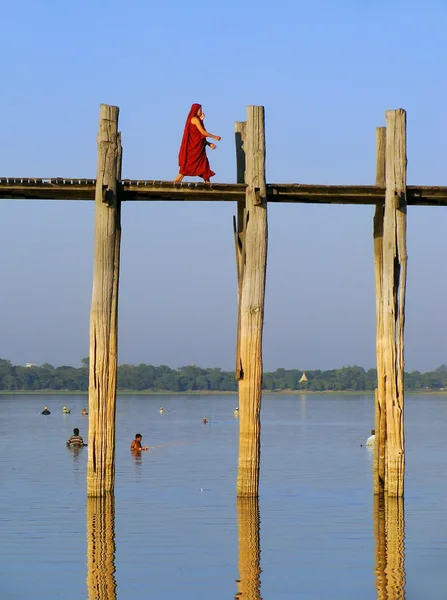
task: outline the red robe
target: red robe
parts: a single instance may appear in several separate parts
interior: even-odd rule
[[[206,153],[206,138],[200,132],[196,125],[191,123],[191,119],[196,115],[201,106],[200,104],[193,104],[191,108],[186,122],[178,159],[179,163],[180,173],[184,176],[198,176],[206,180],[215,175],[215,174],[210,168],[208,159]]]

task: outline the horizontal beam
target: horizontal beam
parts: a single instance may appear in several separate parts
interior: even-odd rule
[[[235,184],[175,183],[164,181],[132,180],[122,180],[117,187],[122,201],[234,201],[243,200],[245,196],[245,184]],[[375,205],[384,201],[386,189],[376,186],[339,186],[296,184],[267,184],[268,202],[275,203],[344,204],[349,205]],[[96,180],[92,179],[57,178],[53,179],[0,178],[0,199],[77,200],[94,200]],[[447,187],[421,186],[407,186],[407,204],[423,206],[447,206]]]

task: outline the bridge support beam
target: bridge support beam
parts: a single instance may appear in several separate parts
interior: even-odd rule
[[[375,436],[374,459],[374,494],[384,493],[386,468],[385,461],[386,427],[385,386],[385,378],[383,360],[384,341],[383,336],[383,226],[385,206],[383,202],[376,205],[373,223],[374,247],[374,263],[376,298],[376,343],[377,365],[377,378],[378,382],[375,394]],[[376,185],[385,188],[386,127],[377,127],[376,132]]]
[[[380,219],[376,211],[375,233],[375,248],[377,311],[378,316],[377,333],[378,380],[376,419],[379,435],[375,450],[376,454],[376,472],[374,489],[377,493],[383,489],[390,497],[402,497],[404,493],[404,471],[405,467],[404,444],[404,330],[407,263],[406,232],[407,205],[406,198],[406,114],[403,109],[386,111],[386,135],[385,168],[386,191],[383,221],[382,262],[380,266],[379,248],[380,244]],[[382,273],[381,279],[378,273],[381,267]]]
[[[121,163],[122,157],[121,136],[118,130],[118,120],[119,108],[112,106],[100,105],[100,123],[98,137],[98,158],[95,203],[93,287],[90,320],[89,402],[88,466],[87,471],[87,495],[94,497],[103,496],[114,489],[115,467],[115,428],[117,361],[117,321],[121,226],[121,207],[117,192],[117,180],[121,178]]]
[[[241,497],[257,497],[259,490],[260,443],[260,417],[263,367],[262,362],[262,338],[263,330],[268,229],[267,224],[267,197],[265,173],[265,138],[264,107],[249,106],[244,140],[245,154],[245,177],[246,187],[245,207],[238,207],[238,224],[236,232],[236,245],[239,282],[237,362],[236,370],[239,388],[239,454],[237,484],[237,495]]]

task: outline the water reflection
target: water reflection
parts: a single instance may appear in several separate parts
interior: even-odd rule
[[[115,561],[115,532],[114,523],[115,515],[114,494],[101,498],[87,498],[87,544],[88,570],[87,583],[89,600],[116,600]]]
[[[239,567],[238,591],[234,598],[246,600],[262,600],[260,575],[261,571],[260,564],[260,526],[259,503],[257,498],[237,498],[238,531],[239,551],[239,558],[238,569]]]
[[[378,594],[378,600],[405,600],[405,541],[404,502],[402,498],[390,498],[375,494],[374,499],[374,520],[376,547],[376,583]]]

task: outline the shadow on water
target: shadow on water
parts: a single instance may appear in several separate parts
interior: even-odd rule
[[[261,593],[261,585],[260,576],[261,572],[260,563],[260,522],[259,503],[258,498],[237,498],[238,535],[239,549],[239,559],[238,566],[239,572],[238,587],[238,591],[234,597],[238,600],[262,600]]]
[[[114,494],[104,497],[87,499],[87,557],[88,565],[87,584],[89,600],[116,600],[115,559],[115,505]]]
[[[376,548],[376,583],[378,595],[378,600],[405,600],[405,533],[404,502],[402,498],[390,498],[375,494],[374,499],[374,521]]]

